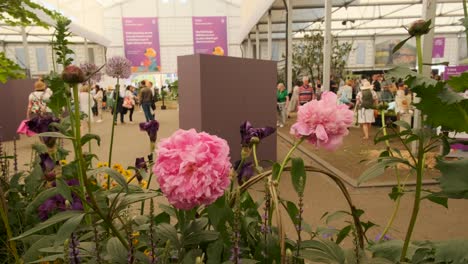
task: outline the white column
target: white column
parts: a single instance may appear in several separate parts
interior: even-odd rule
[[[256,25],[256,59],[261,59],[260,56],[260,42],[259,27],[260,26]]]
[[[84,48],[85,52],[84,54],[85,62],[88,63],[89,61],[89,55],[88,46],[88,42],[86,38],[84,38]]]
[[[253,58],[253,51],[252,42],[250,36],[250,34],[248,34],[247,45],[247,58]]]
[[[25,27],[21,27],[22,41],[23,46],[24,50],[25,58],[24,64],[25,63],[26,72],[29,76],[27,77],[31,77],[31,68],[30,59],[29,48],[27,40],[27,35],[25,29]]]
[[[436,0],[424,0],[423,3],[422,18],[426,21],[430,19],[432,28],[428,34],[424,35],[422,39],[423,55],[423,63],[431,63],[432,61],[433,37],[434,39],[434,28],[436,16]],[[424,65],[422,73],[427,76],[430,76],[431,70],[431,65]]]
[[[324,33],[323,60],[323,67],[322,90],[325,91],[330,91],[330,79],[331,57],[332,43],[331,28],[331,24],[332,12],[331,14],[332,5],[331,1],[325,1],[325,14],[324,19],[325,29]]]
[[[270,60],[272,59],[272,24],[271,13],[271,9],[270,11],[269,9],[267,18],[268,28],[267,45],[267,59]]]
[[[287,82],[285,85],[287,90],[291,92],[292,92],[292,54],[293,50],[292,49],[293,33],[292,29],[293,11],[293,1],[291,0],[287,0],[287,13],[288,11],[287,28],[288,28],[287,33],[288,45],[287,50],[288,52],[286,56],[287,56]]]

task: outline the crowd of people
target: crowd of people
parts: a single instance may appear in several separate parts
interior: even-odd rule
[[[329,87],[329,91],[337,93],[337,104],[345,104],[356,113],[356,122],[362,125],[363,139],[369,139],[369,133],[371,125],[376,121],[376,116],[380,113],[376,110],[379,103],[383,107],[395,113],[396,118],[411,123],[412,113],[411,104],[412,96],[408,88],[401,80],[389,79],[387,80],[383,74],[375,74],[371,76],[360,78],[349,78],[345,80],[335,80],[332,75]],[[297,111],[299,107],[315,99],[319,101],[323,90],[320,80],[315,80],[315,84],[311,84],[310,80],[308,76],[303,76],[300,82],[299,80],[288,92],[282,82],[277,85],[277,105],[278,117],[277,126],[284,127],[288,118],[292,117],[291,113]]]
[[[144,112],[145,118],[147,122],[155,119],[156,103],[159,97],[158,89],[154,87],[152,82],[147,80],[142,80],[137,87],[131,85],[121,86],[117,93],[111,86],[107,91],[96,84],[92,85],[84,84],[80,86],[79,99],[79,108],[85,117],[82,121],[83,127],[86,127],[89,121],[98,123],[102,122],[104,117],[103,112],[110,112],[114,117],[114,123],[117,124],[117,118],[120,114],[120,123],[125,125],[125,116],[128,114],[129,123],[133,123],[133,114],[136,108]],[[52,110],[48,106],[53,93],[43,80],[40,79],[34,83],[34,91],[29,94],[26,116],[26,119],[31,119],[39,115],[52,114]],[[114,108],[114,102],[117,102],[115,106],[116,115],[113,114]]]

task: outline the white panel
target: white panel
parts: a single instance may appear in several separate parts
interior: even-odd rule
[[[193,12],[193,16],[223,16],[227,14],[228,5],[229,4],[224,1],[220,0],[196,0],[196,4],[195,4]]]
[[[242,52],[240,46],[241,45],[229,45],[229,51],[228,56],[233,57],[242,57]],[[262,54],[265,53],[265,54],[268,52],[264,51],[266,52],[262,52]]]
[[[165,73],[176,73],[177,71],[177,56],[188,55],[193,54],[193,46],[183,46],[175,47],[177,46],[174,46],[170,47],[161,47],[161,56],[162,72]]]
[[[125,17],[154,17],[158,16],[157,9],[157,5],[156,1],[140,0],[134,0],[123,3],[121,6],[121,9],[119,15],[121,14]]]
[[[159,18],[160,46],[175,45],[185,45],[183,44],[191,45],[193,44],[192,23],[192,18],[183,17],[181,18]]]
[[[158,15],[160,17],[174,17],[176,13],[175,10],[175,5],[174,1],[170,0],[159,0],[157,1],[159,10]]]
[[[237,44],[236,42],[236,38],[238,35],[240,31],[240,26],[241,24],[240,17],[228,17],[227,22],[228,20],[227,27],[227,31],[228,43],[231,44]]]
[[[194,0],[174,0],[175,4],[175,15],[179,17],[183,16],[187,17],[192,16],[192,9],[193,1],[196,1]]]

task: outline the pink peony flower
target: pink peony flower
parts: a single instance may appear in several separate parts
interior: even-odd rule
[[[180,209],[188,210],[203,204],[208,205],[214,202],[218,198],[223,195],[224,191],[230,184],[230,178],[229,176],[231,167],[229,154],[230,150],[226,141],[216,136],[208,134],[204,132],[198,133],[193,129],[187,130],[178,129],[171,137],[161,140],[158,145],[157,158],[153,169],[161,189],[171,204]]]
[[[347,105],[337,105],[337,95],[331,92],[324,92],[321,101],[313,100],[300,107],[297,116],[297,121],[291,128],[290,133],[299,138],[304,136],[310,142],[318,147],[322,147],[329,150],[335,150],[342,142],[343,137],[348,134],[348,127],[350,127],[353,122],[353,111],[349,110]]]

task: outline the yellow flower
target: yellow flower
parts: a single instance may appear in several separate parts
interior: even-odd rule
[[[136,245],[140,242],[139,241],[138,239],[133,239],[133,244]]]
[[[150,249],[146,249],[144,252],[144,256],[145,254],[148,258],[150,256],[151,252],[151,250]]]
[[[123,169],[122,165],[117,163],[112,166],[113,169],[118,171],[122,169]]]
[[[97,184],[96,180],[92,180],[89,182],[93,185],[97,185]]]
[[[132,233],[133,238],[134,237],[136,237],[140,236],[140,232],[138,231],[136,231]]]
[[[132,176],[132,172],[129,170],[124,170],[122,174],[123,174],[124,177],[129,178]]]
[[[148,187],[148,182],[146,180],[142,180],[140,183],[140,186],[145,189]]]
[[[103,184],[102,182],[102,188],[104,189],[108,189],[108,185],[105,181]]]
[[[117,183],[113,181],[111,184],[112,187],[116,187],[117,185]]]
[[[123,175],[124,173],[124,169],[122,168],[120,168],[116,170],[118,171],[118,172]]]
[[[98,168],[104,167],[108,167],[108,162],[98,162],[97,165]]]
[[[60,160],[60,164],[63,165],[64,165],[68,164],[67,160]]]
[[[107,173],[103,175],[104,180],[105,179],[108,179],[109,175]]]

